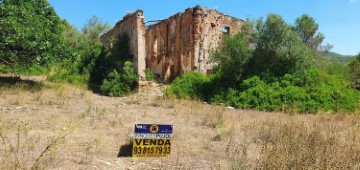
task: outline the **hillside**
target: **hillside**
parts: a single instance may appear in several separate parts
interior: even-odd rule
[[[344,64],[349,62],[350,61],[354,58],[354,56],[348,55],[344,55],[334,52],[329,52],[328,54],[323,57],[326,58],[328,61],[340,63]]]
[[[44,82],[40,83],[30,80],[22,80],[15,84],[2,82],[0,88],[0,152],[0,169],[27,169],[31,168],[46,169],[219,169],[285,169],[291,167],[295,169],[331,169],[335,168],[344,169],[351,167],[355,169],[360,168],[360,144],[359,140],[360,128],[360,117],[355,115],[335,114],[331,115],[324,113],[316,115],[300,114],[270,113],[247,110],[230,110],[223,106],[214,106],[200,102],[167,99],[163,97],[159,86],[155,84],[127,97],[109,97],[97,95],[87,90],[74,86]],[[172,143],[172,152],[170,158],[131,158],[129,148],[133,133],[135,123],[169,123],[174,125],[174,135]],[[43,78],[34,77],[39,81]]]

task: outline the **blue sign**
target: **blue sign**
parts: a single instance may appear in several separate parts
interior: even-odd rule
[[[135,124],[135,131],[134,129],[135,134],[139,133],[144,134],[150,133],[151,134],[171,134],[173,131],[173,125],[168,125],[150,124]]]

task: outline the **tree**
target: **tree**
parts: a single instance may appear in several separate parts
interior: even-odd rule
[[[117,81],[122,80],[124,84],[131,87],[133,90],[135,87],[132,81],[133,79],[132,73],[129,71],[130,67],[134,72],[134,68],[129,66],[131,64],[126,65],[126,62],[131,62],[133,57],[130,52],[129,48],[129,39],[128,35],[124,33],[118,36],[113,43],[114,44],[113,48],[109,49],[102,45],[101,53],[95,58],[94,57],[93,65],[91,69],[89,82],[92,89],[97,90],[103,91],[106,89],[99,89],[103,84],[105,80],[111,80],[112,84]],[[128,77],[132,77],[128,79],[132,80],[127,82]],[[117,77],[120,76],[121,78]]]
[[[62,26],[63,22],[55,12],[48,2],[47,0],[2,0],[0,4],[0,16],[1,20],[0,35],[0,64],[13,65],[29,65],[33,63],[42,64],[47,64],[52,60],[56,60],[67,57],[68,51],[63,42],[62,33]]]
[[[325,37],[322,33],[318,33],[318,30],[319,26],[316,22],[315,19],[310,16],[306,14],[303,14],[302,16],[296,19],[294,28],[296,31],[300,36],[304,43],[310,48],[318,51],[327,53],[332,47],[333,46],[328,44],[324,46],[321,46],[322,43],[325,38]]]
[[[280,77],[288,73],[293,74],[297,74],[298,76],[302,76],[305,70],[311,66],[313,60],[314,54],[312,50],[308,49],[299,36],[296,32],[292,30],[291,26],[284,21],[281,16],[273,14],[269,14],[265,22],[261,18],[257,21],[255,33],[255,49],[249,67],[246,69],[249,71],[248,75],[257,75],[263,78]]]
[[[218,72],[221,76],[221,81],[223,85],[227,85],[233,87],[239,85],[244,76],[245,67],[252,55],[252,50],[248,41],[250,41],[251,38],[242,33],[239,33],[232,37],[226,37],[223,44],[220,49],[212,53],[212,58],[219,64],[218,68]]]
[[[86,24],[84,24],[84,26],[82,30],[83,35],[89,40],[95,42],[100,42],[100,37],[101,35],[109,30],[110,30],[111,27],[109,23],[105,23],[100,19],[96,16],[92,16],[94,17],[90,18]]]
[[[357,89],[360,90],[360,52],[350,63],[349,65],[351,78],[352,80],[352,86]]]
[[[79,49],[80,52],[81,50],[81,56],[79,64],[80,71],[81,73],[85,71],[90,73],[92,68],[95,64],[95,60],[99,57],[101,52],[103,49],[103,45],[100,41],[100,37],[103,33],[107,32],[110,28],[110,26],[108,23],[104,22],[96,16],[94,16],[88,20],[84,25],[82,29],[82,34],[81,32],[82,38],[80,38],[84,41],[83,45],[84,49]]]
[[[57,64],[56,70],[57,68],[56,74],[50,75],[48,78],[53,81],[66,81],[72,83],[86,83],[95,79],[91,76],[99,77],[103,77],[100,80],[96,81],[99,85],[107,74],[101,72],[98,74],[92,75],[94,70],[103,69],[110,69],[111,72],[113,68],[108,66],[109,63],[103,58],[108,55],[109,51],[100,41],[100,35],[104,32],[108,31],[109,27],[107,23],[102,22],[98,17],[94,16],[84,24],[84,28],[80,31],[73,26],[65,22],[63,25],[63,33],[64,43],[69,49],[71,53],[71,57],[69,57],[58,65]]]

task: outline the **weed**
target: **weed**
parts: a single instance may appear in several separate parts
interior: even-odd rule
[[[96,113],[95,114],[97,115],[97,119],[100,120],[101,120],[105,117],[106,111],[106,109],[104,108],[99,109],[97,106],[95,109]]]
[[[213,139],[213,140],[218,141],[222,140],[224,137],[225,132],[225,128],[220,124],[216,124],[218,125],[215,125],[216,135]]]
[[[122,114],[119,112],[115,112],[114,115],[114,119],[110,120],[110,126],[114,128],[115,127],[118,125],[123,125],[123,121],[124,117],[123,119],[123,114]]]
[[[321,168],[330,169],[346,169],[346,167],[355,167],[359,166],[357,162],[359,157],[353,154],[353,151],[358,152],[360,149],[360,145],[357,143],[352,143],[350,138],[356,138],[355,133],[348,133],[347,143],[349,151],[343,150],[343,144],[339,132],[338,134],[339,128],[330,124],[322,128],[315,124],[306,125],[302,122],[296,122],[292,121],[285,123],[271,123],[263,122],[265,127],[261,127],[260,133],[258,138],[262,141],[259,145],[261,150],[257,165],[258,169],[317,169]]]
[[[0,137],[2,145],[0,157],[4,158],[5,165],[3,163],[0,167],[8,169],[43,169],[45,164],[49,165],[52,162],[49,162],[49,156],[54,155],[54,151],[58,145],[62,144],[69,132],[71,131],[64,131],[56,136],[50,137],[47,144],[43,149],[39,148],[39,142],[41,141],[41,137],[38,135],[29,135],[29,127],[28,123],[16,121],[14,122],[0,122]],[[41,149],[41,151],[36,157],[36,151]],[[11,135],[11,131],[15,130],[15,135]],[[4,129],[8,129],[7,131]]]
[[[91,142],[87,142],[84,144],[85,156],[86,163],[89,161],[91,153],[93,149],[92,143]]]
[[[147,81],[154,81],[155,79],[154,75],[150,69],[148,67],[145,71],[145,76]]]

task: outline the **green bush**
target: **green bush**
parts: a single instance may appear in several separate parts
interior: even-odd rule
[[[1,0],[0,3],[1,18],[0,37],[0,64],[8,65],[12,67],[17,66],[28,66],[35,64],[45,65],[53,62],[57,62],[70,55],[68,47],[64,44],[63,37],[63,25],[64,21],[58,16],[47,0],[16,1],[8,0]]]
[[[350,74],[352,82],[352,86],[357,89],[360,90],[360,53],[350,62],[349,66],[350,70]]]
[[[226,88],[216,87],[213,77],[206,77],[199,73],[193,72],[186,73],[182,77],[176,78],[172,85],[166,91],[166,95],[184,99],[201,99],[209,101],[212,103],[223,103],[237,108],[252,109],[266,111],[279,111],[305,113],[329,112],[354,112],[360,107],[358,103],[360,100],[360,92],[352,89],[349,82],[336,76],[327,74],[317,69],[311,69],[306,72],[307,79],[303,80],[289,74],[287,74],[282,77],[274,79],[271,82],[262,80],[256,76],[250,78],[243,81],[238,88]]]
[[[83,47],[83,49],[79,50],[76,58],[65,60],[53,68],[53,73],[47,78],[51,81],[56,82],[66,82],[74,84],[87,84],[89,88],[96,92],[111,96],[124,96],[137,88],[137,75],[134,70],[134,66],[129,61],[133,58],[129,50],[129,38],[127,34],[120,35],[114,40],[113,44],[114,44],[113,48],[109,49],[102,45],[96,38],[99,33],[93,34],[92,38],[74,46],[77,48]],[[75,34],[77,33],[70,29],[70,33]]]
[[[311,17],[304,15],[297,20],[295,28],[288,24],[279,15],[268,15],[266,20],[259,19],[255,25],[247,21],[245,31],[232,37],[226,38],[220,49],[214,51],[211,56],[219,64],[208,78],[198,73],[188,73],[179,78],[176,78],[172,85],[167,89],[167,95],[185,99],[201,99],[215,103],[224,103],[239,108],[252,109],[268,111],[278,111],[308,113],[327,112],[355,112],[359,109],[360,93],[351,88],[347,68],[343,65],[330,63],[321,59],[315,64],[317,51],[315,49],[320,46],[324,36],[317,32],[317,25]],[[360,58],[360,54],[350,65],[353,86],[357,88]],[[306,32],[308,28],[312,29],[312,33]]]
[[[357,91],[351,88],[350,82],[340,77],[333,75],[329,75],[316,69],[312,69],[307,72],[308,81],[305,87],[306,90],[310,95],[319,109],[317,110],[330,111],[348,111],[353,112],[359,107],[360,93]]]
[[[181,76],[182,77],[177,77],[173,82],[171,86],[166,89],[166,95],[171,97],[175,97],[183,99],[188,99],[192,98],[193,99],[198,98],[203,99],[206,94],[206,87],[208,84],[210,80],[209,78],[198,72],[188,72]]]
[[[10,66],[2,64],[0,64],[0,73],[12,73],[12,70]]]
[[[36,64],[22,66],[20,65],[16,66],[12,66],[1,64],[0,65],[0,73],[12,73],[20,75],[42,75],[46,74],[50,72],[50,69],[48,65],[44,66],[43,66]]]
[[[54,73],[49,75],[47,78],[50,81],[59,83],[61,82],[65,82],[73,84],[82,85],[86,84],[87,83],[88,75],[84,74],[80,74],[79,71],[77,64],[78,63],[73,63],[72,60],[64,60],[63,62],[58,65],[54,65],[53,71]]]
[[[108,74],[106,79],[104,81],[100,87],[100,91],[105,94],[111,96],[123,96],[129,93],[134,90],[137,86],[137,76],[134,70],[133,64],[130,62],[126,62],[124,67],[123,69],[123,73],[121,74],[114,70]]]
[[[259,19],[256,25],[256,34],[254,34],[256,47],[246,69],[248,77],[257,76],[263,79],[270,79],[283,76],[286,74],[291,74],[296,75],[299,77],[303,77],[305,72],[313,63],[315,51],[307,47],[300,37],[298,33],[278,15],[270,14],[265,21]]]
[[[316,113],[321,111],[348,112],[355,112],[359,107],[358,103],[360,100],[360,93],[350,87],[349,83],[335,76],[328,75],[316,69],[308,70],[308,77],[306,86],[298,86],[304,82],[289,74],[288,74],[274,82],[268,83],[255,76],[244,81],[241,85],[241,90],[229,89],[226,91],[213,96],[215,97],[209,101],[220,103],[221,102],[236,107],[240,108],[261,110],[268,111],[281,111],[307,113]]]
[[[212,59],[220,64],[216,70],[217,74],[221,74],[221,76],[218,76],[219,80],[217,80],[222,82],[222,86],[234,87],[243,79],[246,65],[251,57],[252,50],[250,47],[249,43],[246,39],[245,35],[243,33],[239,33],[231,37],[225,37],[224,42],[219,50],[213,51],[211,55]]]
[[[341,77],[347,80],[350,80],[350,71],[348,66],[344,64],[335,62],[330,62],[326,61],[322,60],[324,61],[317,62],[320,63],[318,67],[321,71],[323,71],[328,74],[331,75],[333,75]]]
[[[147,81],[154,81],[155,79],[154,75],[150,69],[148,67],[145,71],[145,76]]]
[[[93,66],[91,67],[89,75],[89,84],[91,89],[97,92],[101,92],[102,94],[116,96],[121,96],[129,92],[125,86],[129,86],[132,91],[137,87],[137,83],[132,80],[137,79],[137,75],[134,71],[134,68],[130,61],[132,60],[133,56],[130,52],[129,42],[129,38],[127,34],[121,34],[114,40],[112,49],[103,48],[98,56],[92,63]],[[121,83],[116,86],[116,82]]]

